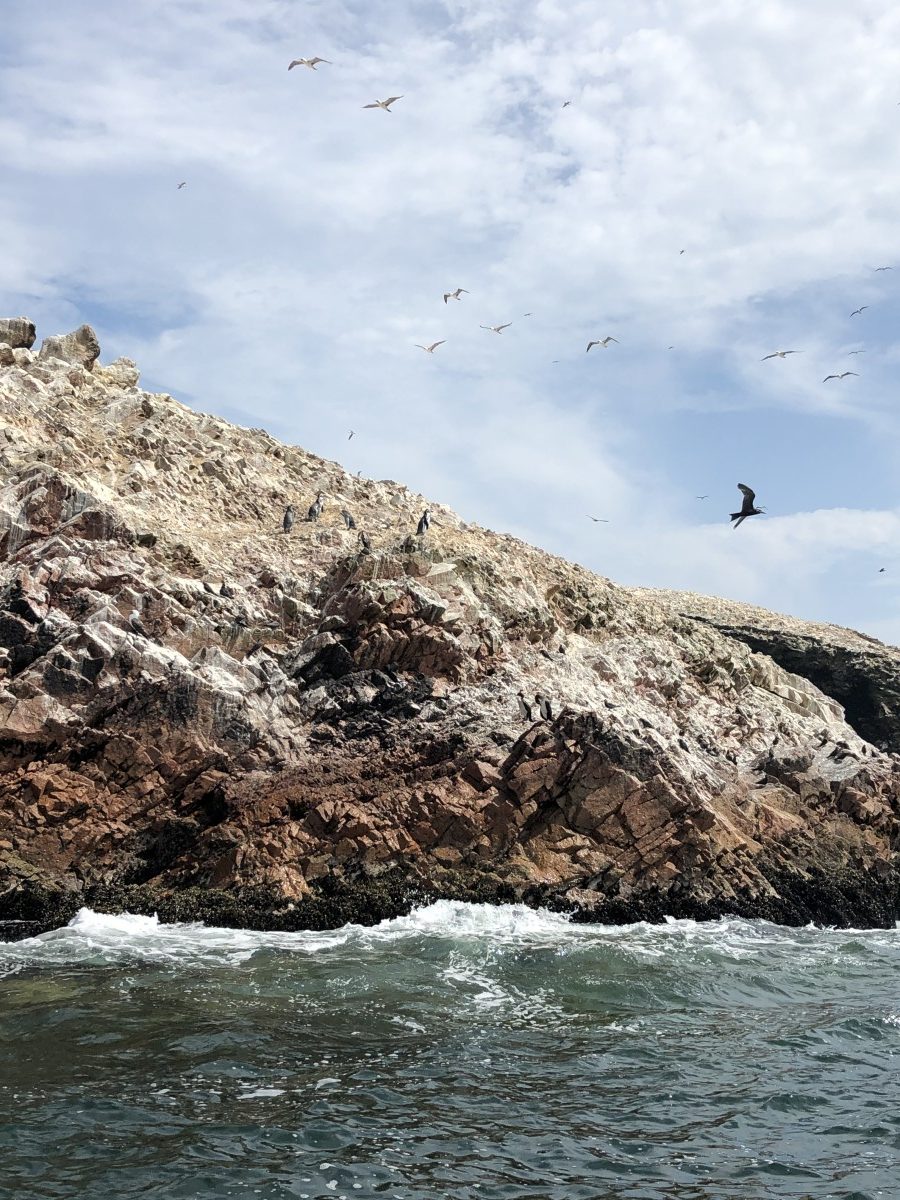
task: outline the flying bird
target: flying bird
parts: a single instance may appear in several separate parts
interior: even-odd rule
[[[861,354],[866,352],[865,349],[859,349],[848,352],[848,356]]]
[[[178,184],[178,185],[176,190],[180,190],[184,188],[186,185],[187,181],[183,181]]]
[[[511,323],[506,323],[496,326],[480,325],[480,328],[493,332],[500,335],[504,329],[510,327]]]
[[[783,359],[787,356],[793,354],[800,353],[803,351],[791,350],[779,350],[763,357],[762,361],[766,361],[777,357]]]
[[[304,66],[315,71],[318,63],[327,63],[331,65],[329,61],[317,56],[309,59],[303,58],[291,61],[288,68],[289,71],[298,66]]]
[[[881,568],[880,568],[878,573],[883,573],[885,572],[885,568],[883,567]]]
[[[866,305],[859,308],[850,313],[850,317],[861,314],[864,311],[870,306]]]
[[[596,523],[609,523],[609,519],[603,519],[594,517],[587,513],[589,519]]]
[[[846,371],[839,374],[831,374],[824,379],[823,383],[833,379],[842,379],[848,376],[858,376],[858,373],[851,371]]]
[[[881,266],[883,267],[874,268],[875,272],[880,272],[893,270],[892,266]]]
[[[390,106],[395,102],[403,97],[402,95],[400,96],[393,96],[386,99],[378,101],[362,106],[365,109],[372,109],[379,108],[389,112],[391,111]]]
[[[429,354],[433,354],[436,348],[445,343],[446,339],[437,341],[428,345],[415,344],[416,348],[420,348]]]
[[[573,102],[570,100],[566,100],[568,101],[563,102],[562,107],[563,108],[570,106]]]
[[[709,498],[709,494],[705,494],[703,495],[699,495],[695,497],[696,499],[700,500],[704,500]]]
[[[459,287],[453,291],[443,294],[443,298],[445,305],[451,297],[452,298],[459,301],[462,293],[469,294],[468,290]]]
[[[587,354],[593,346],[598,345],[606,349],[610,343],[614,343],[619,344],[617,339],[611,336],[607,336],[603,339],[589,341],[586,350]]]
[[[347,440],[351,440],[354,436],[354,432],[352,429],[349,433]]]
[[[733,528],[737,528],[747,517],[764,513],[764,509],[755,506],[755,492],[745,484],[740,483],[737,485],[744,497],[742,507],[739,512],[730,514],[730,520],[734,523]]]

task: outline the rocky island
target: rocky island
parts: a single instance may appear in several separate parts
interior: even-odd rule
[[[89,327],[36,343],[30,320],[0,320],[0,919],[7,936],[60,924],[81,905],[259,928],[314,928],[393,917],[426,897],[545,904],[598,923],[736,914],[786,922],[885,927],[900,917],[897,845],[900,828],[900,652],[860,634],[693,594],[624,588],[518,540],[471,525],[399,483],[354,477],[339,464],[140,389],[138,369],[126,358],[101,366],[97,338]],[[515,696],[551,698],[552,719],[522,719]],[[325,507],[318,521],[300,520],[319,490]],[[424,537],[414,533],[426,502],[433,522]],[[285,534],[280,518],[290,502],[298,522]]]

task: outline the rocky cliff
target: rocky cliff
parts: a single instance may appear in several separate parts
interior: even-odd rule
[[[103,367],[89,327],[34,347],[35,327],[23,319],[0,322],[0,920],[55,923],[82,903],[261,926],[316,926],[391,916],[425,895],[538,902],[575,908],[581,919],[612,921],[732,912],[794,922],[883,925],[900,916],[898,885],[900,652],[846,630],[811,625],[710,598],[623,588],[517,540],[469,525],[435,502],[427,534],[414,535],[425,500],[399,483],[355,478],[340,465],[140,389],[137,367],[124,358]],[[515,698],[550,697],[552,720],[522,720]],[[285,503],[302,516],[321,489],[324,513],[282,532]]]

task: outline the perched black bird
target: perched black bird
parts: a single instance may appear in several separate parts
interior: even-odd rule
[[[317,493],[316,501],[309,507],[306,517],[307,521],[317,521],[322,512],[324,507],[323,498],[323,494],[321,491]]]
[[[534,697],[538,704],[541,718],[547,721],[552,721],[552,710],[550,701],[540,693]]]
[[[416,532],[418,537],[425,534],[429,528],[431,522],[430,511],[426,508],[423,512],[418,523]]]
[[[525,699],[523,691],[519,691],[517,695],[518,699],[518,705],[519,713],[523,720],[530,722],[532,721],[532,709],[530,705]]]
[[[755,506],[755,492],[745,484],[739,483],[737,486],[743,494],[744,498],[741,510],[739,512],[730,514],[730,520],[734,523],[733,528],[737,528],[747,517],[764,513],[764,509]]]
[[[288,504],[285,509],[283,517],[283,530],[286,534],[290,532],[294,523],[294,510],[292,505]]]
[[[356,529],[356,524],[354,518],[346,509],[341,509],[341,516],[344,521],[346,528],[349,530]]]

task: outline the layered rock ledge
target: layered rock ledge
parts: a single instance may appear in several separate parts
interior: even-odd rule
[[[259,927],[317,927],[393,916],[431,896],[552,904],[595,922],[734,913],[792,922],[888,926],[900,915],[897,845],[900,828],[900,652],[863,636],[709,598],[623,588],[514,539],[469,525],[437,503],[427,535],[413,536],[425,499],[396,482],[359,479],[334,463],[140,389],[137,366],[125,358],[103,366],[92,329],[46,339],[34,355],[35,327],[23,317],[0,322],[0,921],[10,935],[61,922],[81,904]],[[552,697],[554,720],[522,722],[514,699],[519,689]],[[326,495],[323,517],[280,531],[285,503],[304,513],[319,489]],[[366,553],[340,515],[347,509],[372,543]]]

